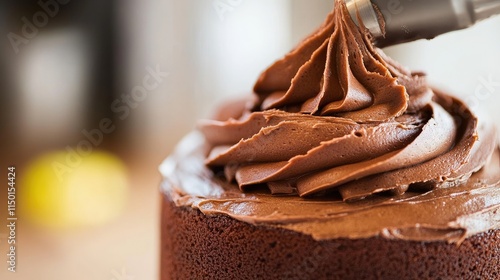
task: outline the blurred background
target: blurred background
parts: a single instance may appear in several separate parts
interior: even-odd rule
[[[264,0],[142,0],[71,1],[67,0],[0,0],[0,164],[0,179],[4,185],[0,192],[0,279],[158,279],[160,176],[156,168],[184,135],[194,128],[198,119],[207,117],[221,101],[248,94],[261,71],[284,54],[323,21],[334,1]],[[426,72],[432,85],[461,96],[478,114],[491,117],[499,126],[500,119],[495,111],[500,102],[500,18],[492,18],[466,30],[443,35],[431,41],[420,41],[385,49],[389,55],[412,69]],[[15,218],[16,273],[8,272],[11,234],[8,218]],[[8,213],[9,183],[16,185],[14,213]],[[15,180],[8,181],[8,166],[15,166]]]

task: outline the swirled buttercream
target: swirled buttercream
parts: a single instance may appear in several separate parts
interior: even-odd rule
[[[381,50],[374,48],[367,33],[358,28],[352,20],[342,1],[336,1],[336,7],[321,27],[286,56],[269,67],[258,80],[255,86],[256,101],[240,117],[222,121],[204,121],[200,128],[213,148],[205,161],[211,167],[224,166],[227,180],[236,180],[242,190],[248,190],[265,183],[273,193],[298,193],[301,197],[335,192],[340,193],[345,200],[360,199],[375,193],[388,191],[401,195],[410,188],[427,190],[452,185],[468,177],[483,166],[495,148],[494,141],[478,145],[477,119],[463,102],[429,88],[422,73],[413,73],[386,57]],[[494,139],[494,132],[486,130],[486,139]]]
[[[239,102],[223,107],[215,119],[201,122],[199,130],[183,141],[176,151],[160,168],[166,179],[163,187],[165,192],[176,205],[196,208],[206,214],[225,214],[242,221],[284,228],[310,235],[318,240],[341,238],[362,238],[375,236],[411,240],[460,242],[471,235],[500,228],[500,156],[494,128],[479,121],[464,103],[454,97],[430,88],[421,73],[413,73],[386,57],[382,51],[373,47],[369,35],[353,23],[342,1],[338,0],[333,11],[321,27],[281,60],[275,63],[261,75],[254,88],[256,98],[249,103]]]

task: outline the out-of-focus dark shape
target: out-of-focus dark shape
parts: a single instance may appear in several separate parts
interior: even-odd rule
[[[100,1],[96,0],[81,1],[61,0],[19,0],[17,1],[0,1],[0,31],[4,39],[0,51],[0,110],[1,122],[0,131],[4,136],[0,141],[1,146],[7,150],[22,152],[24,158],[47,149],[59,147],[80,140],[82,129],[96,127],[101,119],[114,117],[109,107],[116,93],[115,74],[116,27],[115,22],[115,0]]]

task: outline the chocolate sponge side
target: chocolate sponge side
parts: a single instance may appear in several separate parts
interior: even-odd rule
[[[500,229],[477,235],[467,239],[459,246],[442,242],[422,242],[391,240],[377,237],[357,240],[343,239],[316,241],[309,236],[289,230],[265,226],[258,226],[236,220],[224,215],[207,216],[195,209],[175,206],[166,195],[163,195],[161,218],[161,279],[347,279],[500,279]]]

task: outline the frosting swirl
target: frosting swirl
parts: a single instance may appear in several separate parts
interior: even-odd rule
[[[199,127],[212,147],[205,163],[213,168],[224,167],[225,178],[230,181],[236,180],[241,189],[248,191],[265,183],[274,195],[296,193],[302,196],[326,195],[337,191],[344,200],[357,200],[383,191],[401,195],[410,190],[428,190],[456,185],[481,169],[489,159],[495,148],[495,132],[490,128],[483,130],[485,142],[478,142],[477,120],[465,104],[457,99],[429,88],[422,73],[413,73],[386,57],[381,50],[373,47],[369,34],[356,26],[342,1],[337,0],[334,11],[329,15],[323,25],[286,56],[269,67],[259,78],[254,88],[256,99],[251,106],[227,120],[203,121]]]
[[[391,239],[422,241],[442,241],[459,244],[467,238],[478,233],[500,229],[500,154],[498,148],[484,168],[474,174],[467,180],[449,188],[441,188],[423,193],[409,191],[399,196],[374,195],[365,199],[345,203],[336,196],[324,196],[305,199],[293,195],[279,196],[261,192],[242,192],[232,184],[217,176],[202,163],[209,148],[203,136],[196,132],[188,135],[180,144],[172,155],[159,167],[165,179],[162,188],[167,198],[180,207],[192,207],[207,215],[227,215],[235,219],[252,224],[283,228],[309,235],[318,241],[339,238],[367,238],[376,236]],[[482,136],[484,125],[477,127]]]

